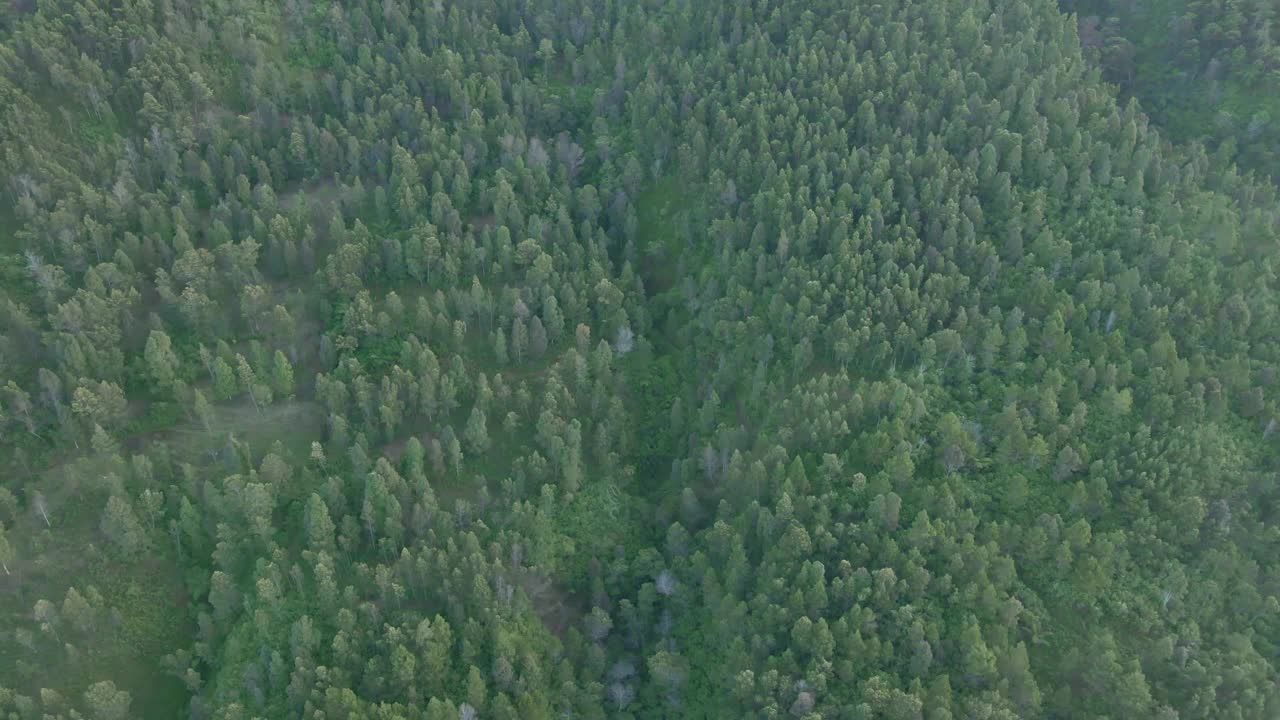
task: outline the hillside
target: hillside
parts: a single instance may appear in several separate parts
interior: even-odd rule
[[[1160,0],[1148,3],[1118,2],[1111,0],[1059,0],[1064,11],[1076,13],[1085,54],[1124,95],[1135,97],[1167,135],[1178,142],[1201,141],[1225,159],[1271,180],[1280,182],[1280,46],[1275,24],[1280,18],[1280,8],[1270,0]]]
[[[1264,718],[1280,716],[1280,301],[1278,189],[1199,141],[1098,70],[1094,40],[1052,0],[525,2],[52,0],[3,4],[0,13],[0,513],[0,717],[27,720],[207,719],[870,718]]]

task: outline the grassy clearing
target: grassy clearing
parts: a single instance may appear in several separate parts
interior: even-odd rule
[[[117,458],[94,454],[59,463],[27,481],[27,510],[8,523],[8,533],[19,554],[8,576],[0,575],[0,684],[37,697],[41,688],[51,689],[73,704],[94,681],[111,680],[131,694],[136,718],[170,718],[182,715],[189,694],[184,686],[161,668],[162,657],[191,644],[194,623],[185,608],[187,600],[179,564],[161,528],[148,528],[151,546],[134,560],[122,561],[105,551],[108,541],[100,529],[101,515],[112,485],[131,473]],[[258,410],[249,404],[218,405],[207,427],[197,420],[182,420],[163,429],[136,433],[126,440],[125,452],[149,453],[157,443],[167,443],[176,458],[202,465],[221,460],[228,434],[247,444],[255,457],[276,448],[296,457],[308,452],[310,439],[319,435],[323,417],[318,404],[287,400]],[[93,627],[79,630],[60,611],[69,590],[73,587],[93,605]],[[52,623],[41,623],[34,609],[41,599],[60,609]],[[48,520],[33,505],[37,492],[45,498]]]
[[[678,332],[689,320],[687,310],[676,298],[678,280],[687,269],[689,237],[685,237],[692,222],[690,215],[702,203],[701,192],[688,190],[677,176],[669,175],[652,184],[637,199],[637,248],[641,256],[640,269],[649,298],[653,326],[650,339],[653,348],[631,354],[620,363],[627,376],[629,392],[628,405],[629,414],[637,425],[637,444],[631,461],[635,464],[641,493],[648,496],[664,486],[675,449],[666,430],[679,383],[674,362]]]
[[[157,544],[132,561],[118,561],[104,552],[106,541],[99,529],[101,511],[108,493],[101,478],[123,470],[112,460],[97,456],[79,459],[48,470],[28,485],[46,496],[48,521],[32,507],[16,519],[8,532],[20,555],[9,576],[0,576],[0,684],[35,697],[44,687],[75,703],[93,682],[110,679],[133,696],[135,718],[170,718],[182,715],[188,696],[185,686],[162,670],[161,657],[190,644],[193,630],[179,573],[170,549]],[[74,588],[92,605],[92,626],[82,629],[60,611],[70,588]],[[40,600],[50,601],[58,610],[52,622],[41,623],[34,609]]]
[[[676,176],[668,176],[654,183],[639,196],[636,203],[638,224],[637,233],[637,248],[642,257],[641,268],[649,294],[654,295],[664,292],[672,287],[677,279],[675,264],[679,254],[677,221],[680,213],[688,210],[692,202]]]
[[[227,435],[248,444],[254,456],[258,457],[276,447],[282,447],[291,457],[305,457],[310,448],[310,440],[320,437],[324,419],[323,409],[314,402],[293,400],[278,402],[258,410],[250,403],[217,406],[207,427],[198,420],[191,420],[153,435],[148,441],[163,440],[170,443],[177,455],[192,458],[216,458],[225,448]]]

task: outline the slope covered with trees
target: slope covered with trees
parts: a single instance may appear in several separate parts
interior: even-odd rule
[[[1227,154],[1171,143],[1088,64],[1075,21],[1050,0],[543,2],[78,2],[7,3],[0,11],[0,273],[0,460],[8,470],[0,487],[0,717],[395,718],[430,720],[578,717],[1019,718],[1260,718],[1280,715],[1280,539],[1276,186],[1239,174]]]
[[[1117,2],[1110,0],[1059,0],[1064,10],[1078,14],[1081,41],[1089,59],[1101,67],[1106,77],[1127,95],[1136,97],[1162,128],[1179,141],[1201,140],[1225,158],[1274,181],[1280,181],[1280,33],[1280,8],[1269,0],[1162,0],[1151,3]]]

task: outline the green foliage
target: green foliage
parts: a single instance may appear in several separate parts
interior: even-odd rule
[[[1059,0],[1065,10],[1074,11],[1080,18],[1080,35],[1088,56],[1099,65],[1109,80],[1142,103],[1143,108],[1177,142],[1200,140],[1227,160],[1278,181],[1276,163],[1280,158],[1280,45],[1273,29],[1277,14],[1273,4],[1262,0],[1227,2],[1220,0],[1162,0],[1139,7],[1089,0]]]
[[[633,450],[638,476],[646,483],[663,478],[675,456],[677,446],[671,423],[672,406],[680,387],[674,361],[670,356],[653,357],[643,352],[638,352],[624,360],[632,406],[631,420],[636,440]]]
[[[1144,8],[1062,0],[1068,10],[1118,17],[1094,28],[1043,0],[980,4],[930,0],[612,3],[235,2],[114,4],[91,0],[0,9],[0,461],[10,470],[0,482],[0,715],[20,717],[632,718],[1276,717],[1280,434],[1276,189],[1235,171],[1232,152],[1267,164],[1274,63],[1268,2],[1156,2]],[[1087,61],[1143,104],[1121,104]],[[1214,152],[1164,141],[1206,135]]]

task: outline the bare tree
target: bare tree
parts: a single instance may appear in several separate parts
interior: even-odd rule
[[[738,201],[738,196],[735,182],[731,179],[729,179],[726,184],[725,188],[722,192],[720,198],[721,202],[726,205],[735,205]]]
[[[608,690],[610,699],[615,703],[619,710],[623,710],[631,703],[634,698],[635,694],[633,687],[622,682],[615,682],[610,685]]]
[[[806,690],[799,693],[791,706],[789,711],[792,716],[797,717],[803,717],[811,712],[815,704],[815,699],[813,693]]]
[[[664,569],[657,577],[655,581],[655,586],[658,593],[667,597],[671,596],[674,592],[677,584],[673,574],[668,570]]]
[[[535,137],[529,141],[527,152],[527,161],[531,167],[540,168],[545,168],[549,160],[549,156],[540,140]]]
[[[47,509],[47,503],[44,495],[40,491],[35,491],[32,498],[32,506],[45,522],[47,527],[51,527],[51,524]]]
[[[12,575],[8,563],[15,560],[15,552],[9,540],[4,527],[0,523],[0,568],[4,569],[6,575]]]
[[[584,621],[588,635],[592,641],[598,643],[604,640],[612,629],[613,623],[607,612],[596,606],[587,616]]]
[[[705,474],[708,481],[714,481],[719,471],[720,465],[719,456],[715,449],[709,444],[703,448],[700,460],[701,467]]]
[[[943,463],[945,471],[949,474],[953,474],[959,470],[965,463],[964,450],[957,445],[951,444],[944,449],[943,456]]]
[[[630,352],[634,349],[634,335],[630,327],[624,326],[618,329],[613,345],[613,349],[616,355],[623,356]]]
[[[557,136],[556,147],[557,157],[566,168],[568,179],[572,183],[581,169],[585,156],[584,150],[570,138],[567,132],[562,132]]]

